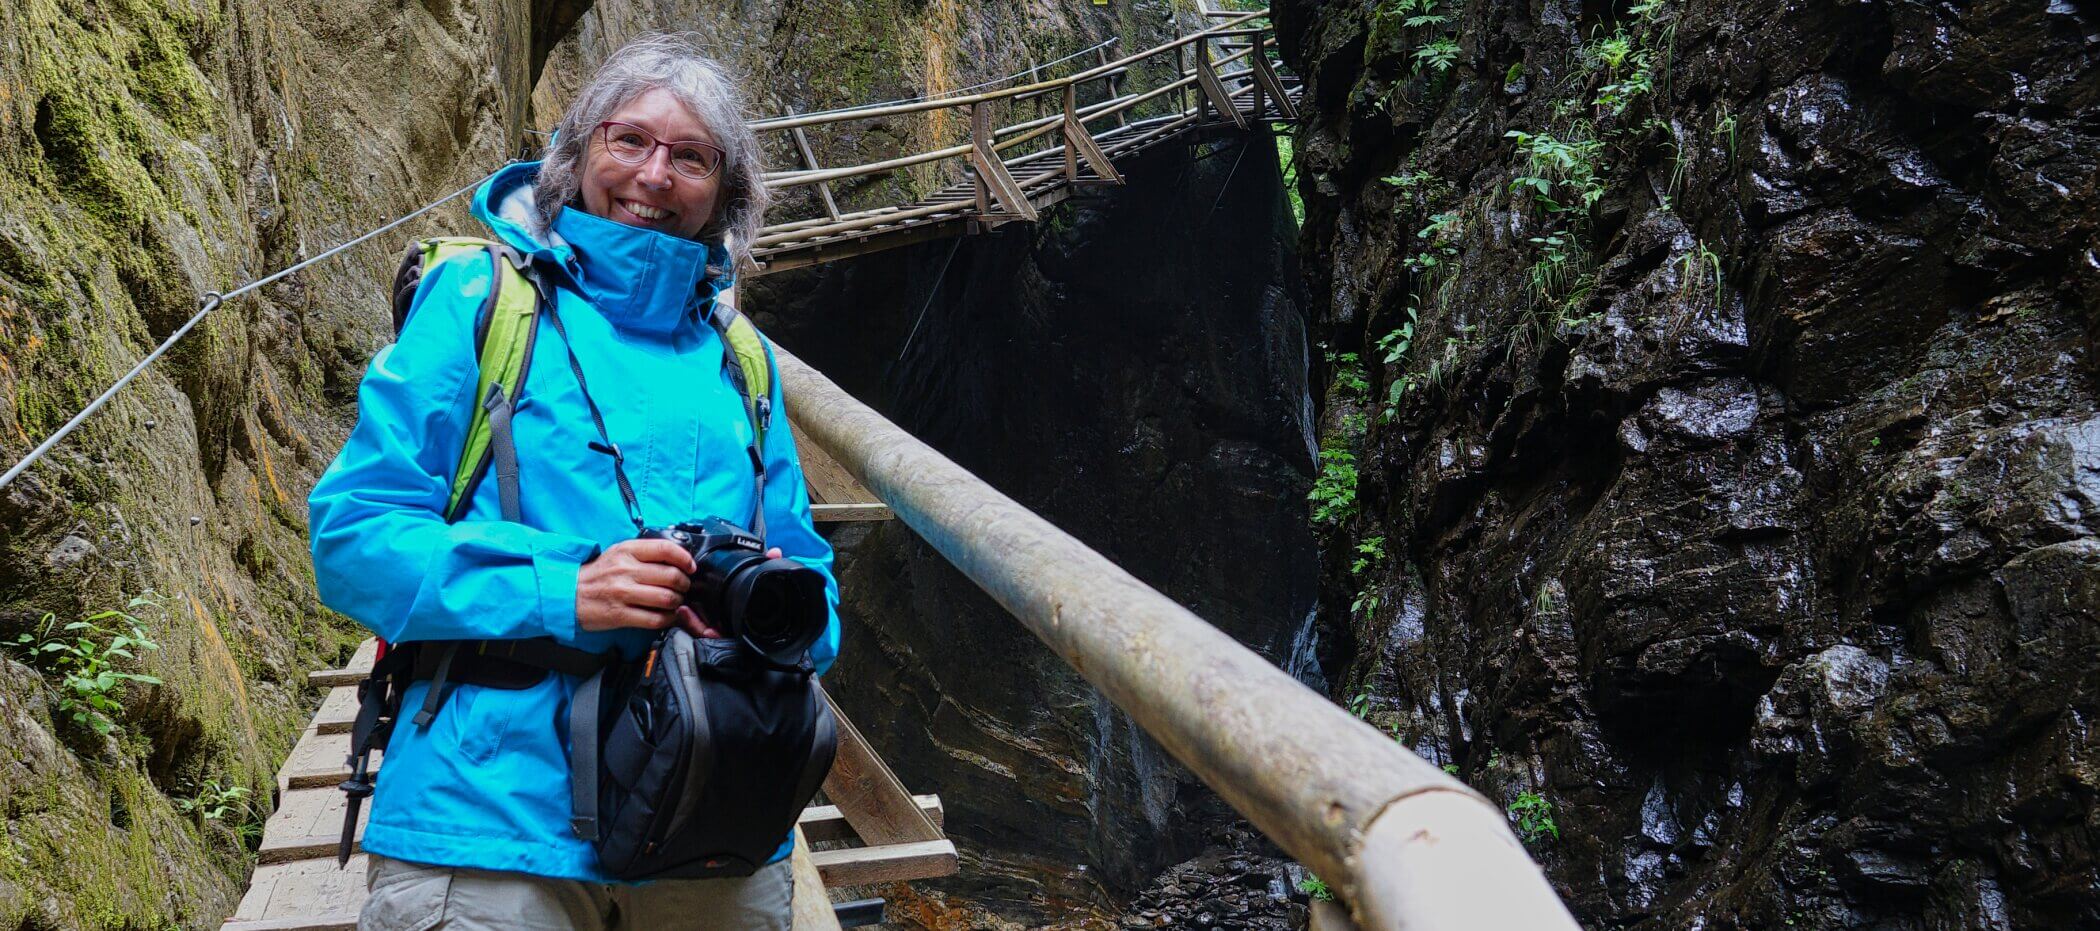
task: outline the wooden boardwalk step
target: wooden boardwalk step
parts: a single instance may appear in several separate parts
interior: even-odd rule
[[[269,864],[314,858],[333,858],[336,852],[347,799],[338,787],[296,789],[284,794],[277,811],[268,820],[258,855],[259,863]],[[852,840],[855,834],[837,806],[812,806],[802,814],[799,823],[811,841],[833,841]],[[938,795],[917,795],[915,801],[937,825],[943,822],[944,814]],[[368,803],[361,812],[357,838],[353,841],[353,853],[361,851],[360,841],[371,809]]]
[[[350,745],[350,735],[346,733],[324,734],[310,728],[301,737],[278,774],[280,789],[284,791],[335,786],[348,778],[350,772],[347,762]],[[370,771],[378,771],[384,753],[374,752],[371,759]]]
[[[322,929],[355,928],[356,916],[365,898],[366,856],[353,856],[346,866],[339,868],[333,857],[259,866],[253,875],[248,891],[222,931],[261,931],[265,929]]]
[[[359,706],[355,688],[351,686],[337,686],[329,690],[312,722],[312,729],[322,734],[332,734],[347,733],[353,725]]]
[[[944,839],[877,846],[815,851],[811,855],[827,887],[864,885],[883,882],[920,880],[954,875],[958,870],[956,850],[952,841]]]
[[[341,669],[313,671],[308,673],[308,684],[320,687],[332,687],[353,685],[370,672],[376,659],[378,642],[374,639],[367,639],[355,652],[349,663]]]

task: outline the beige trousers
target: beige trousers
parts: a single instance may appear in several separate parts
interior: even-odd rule
[[[604,884],[462,868],[426,866],[373,854],[368,860],[368,898],[359,918],[359,931],[590,931],[688,929],[695,931],[791,931],[793,878],[789,860],[765,866],[748,878],[668,880],[644,884]]]

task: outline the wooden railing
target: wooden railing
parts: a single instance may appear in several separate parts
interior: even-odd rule
[[[803,167],[767,173],[766,184],[776,192],[815,186],[818,215],[769,224],[753,245],[758,257],[771,271],[783,253],[843,239],[865,242],[938,222],[987,228],[1015,220],[1036,220],[1041,206],[1059,200],[1079,181],[1123,182],[1113,158],[1156,143],[1192,127],[1213,123],[1245,128],[1261,119],[1295,120],[1294,89],[1269,61],[1270,28],[1248,25],[1265,16],[1266,10],[1226,15],[1220,23],[1136,53],[1101,62],[1067,76],[974,93],[821,113],[793,114],[752,123],[761,136],[778,134]],[[970,129],[968,140],[854,165],[819,167],[810,131],[860,121],[885,120],[940,111],[961,111]],[[841,209],[837,185],[928,165],[943,166],[956,183],[940,186],[918,199],[849,212]],[[999,126],[995,114],[1023,104],[1040,107],[1045,97],[1058,101],[1057,112]],[[1165,71],[1175,76],[1142,91],[1130,85],[1145,75]],[[1221,40],[1244,40],[1224,51]],[[850,253],[885,247],[878,242]],[[1145,108],[1166,112],[1142,117]]]
[[[1349,907],[1350,917],[1322,909],[1322,927],[1349,921],[1376,931],[1576,931],[1577,925],[1514,837],[1500,806],[1414,754],[895,426],[787,352],[776,348],[792,421],[904,521],[1266,835],[1322,876]]]

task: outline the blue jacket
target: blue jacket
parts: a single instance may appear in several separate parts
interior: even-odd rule
[[[582,649],[639,655],[652,636],[643,630],[580,631],[574,608],[579,567],[604,548],[635,535],[615,483],[610,457],[589,448],[598,438],[559,336],[543,315],[514,421],[524,524],[502,521],[494,478],[481,482],[463,519],[448,525],[442,517],[475,397],[474,317],[493,282],[488,264],[471,255],[429,268],[398,341],[375,355],[359,389],[359,419],[345,446],[310,494],[310,536],[320,600],[390,641],[550,637]],[[555,290],[557,307],[613,442],[622,448],[643,518],[653,527],[716,515],[749,526],[756,492],[747,454],[751,424],[723,368],[724,345],[705,318],[719,284],[705,270],[721,249],[565,209],[544,240],[530,232],[530,198],[536,163],[506,168],[478,191],[473,212],[502,240],[534,258]],[[605,882],[589,846],[571,833],[566,724],[575,679],[558,673],[523,691],[460,685],[426,729],[405,720],[395,731],[384,759],[363,844],[370,851],[409,861]],[[835,659],[840,635],[831,548],[812,526],[806,488],[776,380],[765,458],[767,543],[824,574],[833,611],[828,633],[812,650],[820,674]],[[427,684],[409,688],[403,707],[417,707]]]

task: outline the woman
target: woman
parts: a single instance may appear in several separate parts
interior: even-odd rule
[[[495,481],[480,482],[462,519],[448,524],[442,516],[477,394],[475,316],[495,282],[487,260],[447,260],[426,271],[400,339],[375,357],[359,390],[359,424],[310,497],[310,529],[321,600],[392,642],[550,637],[561,645],[634,656],[671,623],[717,636],[681,604],[692,558],[668,540],[635,540],[637,521],[656,527],[714,516],[745,524],[756,506],[747,411],[724,370],[724,345],[706,318],[756,234],[767,199],[756,138],[743,121],[739,96],[720,68],[680,38],[650,37],[617,51],[579,94],[539,163],[512,165],[478,191],[473,210],[497,238],[530,259],[552,294],[561,328],[541,312],[530,369],[514,413],[522,522],[502,521]],[[370,894],[360,925],[367,928],[789,928],[791,883],[786,844],[751,878],[613,884],[599,872],[590,846],[571,833],[566,717],[576,678],[554,672],[525,689],[457,686],[425,727],[404,721],[391,736],[364,837]],[[816,532],[776,380],[765,446],[764,512],[772,546],[824,575],[833,616],[811,655],[820,673],[835,659],[839,635],[830,547]],[[640,514],[631,519],[614,466],[629,479]],[[409,689],[403,707],[419,707],[427,683]],[[603,413],[603,440],[586,397]]]

